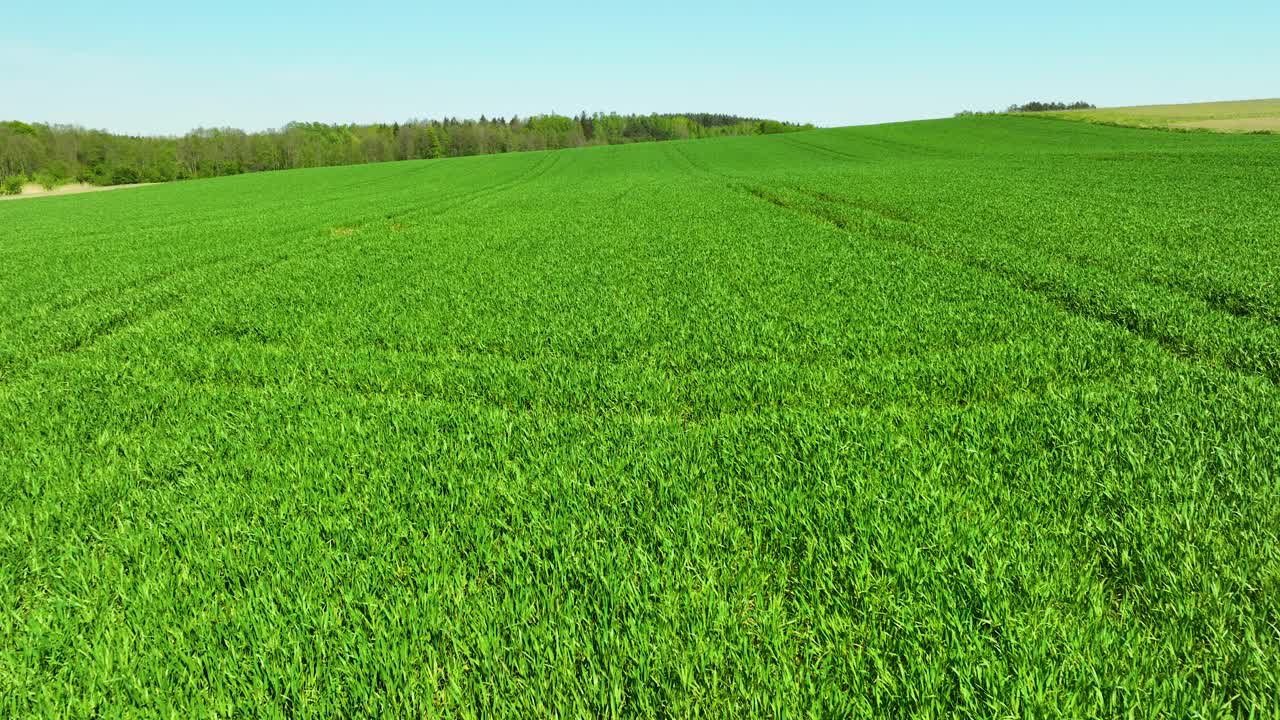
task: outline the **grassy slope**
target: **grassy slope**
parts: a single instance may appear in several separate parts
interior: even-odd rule
[[[1280,99],[1253,100],[1128,107],[1046,113],[1041,114],[1068,119],[1129,126],[1183,129],[1203,129],[1230,132],[1280,132]]]
[[[1163,134],[1012,117],[966,119],[774,136],[264,174],[0,205],[0,714],[152,712],[327,715],[338,713],[621,714],[723,717],[774,712],[1088,715],[1280,710],[1280,442],[1280,301],[1275,256],[1280,239],[1280,143],[1273,137]]]

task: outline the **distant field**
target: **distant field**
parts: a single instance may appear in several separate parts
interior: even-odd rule
[[[0,204],[0,717],[1212,717],[1280,714],[1280,136],[1157,133],[1005,115],[782,135],[280,172]]]
[[[1280,132],[1280,99],[1257,100],[1129,107],[1042,113],[1037,114],[1086,121],[1143,127],[1153,127],[1183,129],[1202,129],[1226,132]]]

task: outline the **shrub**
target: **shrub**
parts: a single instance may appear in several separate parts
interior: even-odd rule
[[[138,183],[140,179],[138,170],[132,167],[126,166],[118,166],[112,170],[109,185],[121,185]]]
[[[1008,107],[1008,112],[1013,113],[1019,113],[1096,109],[1096,106],[1087,102],[1079,101],[1071,103],[1033,101],[1020,105],[1015,104]]]
[[[22,193],[26,180],[24,176],[20,175],[16,175],[3,178],[0,182],[0,195],[19,195]]]
[[[33,180],[46,190],[52,190],[65,182],[53,173],[47,172],[42,172],[34,175]]]

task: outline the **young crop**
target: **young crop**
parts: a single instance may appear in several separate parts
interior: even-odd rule
[[[1280,276],[1280,145],[1274,137],[1158,133],[1017,117],[988,117],[802,133],[271,173],[0,204],[0,459],[0,715],[543,716],[1266,716],[1280,711],[1280,391]]]

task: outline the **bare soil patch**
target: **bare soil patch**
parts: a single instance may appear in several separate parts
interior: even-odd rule
[[[99,186],[81,183],[73,183],[60,186],[49,191],[37,183],[29,183],[24,186],[22,194],[10,196],[0,196],[0,200],[13,200],[60,195],[65,195],[123,189],[151,185],[156,183],[144,183],[108,186]]]

